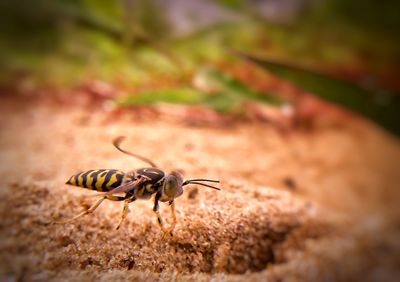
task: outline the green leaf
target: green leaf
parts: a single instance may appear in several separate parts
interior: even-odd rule
[[[180,88],[176,89],[172,89],[156,90],[152,91],[144,92],[138,94],[120,98],[116,100],[116,104],[119,106],[147,105],[154,104],[162,102],[167,103],[186,104],[191,105],[198,104],[202,102],[204,98],[204,93],[195,90],[190,88]]]
[[[251,100],[264,103],[274,107],[283,105],[284,101],[280,98],[276,96],[271,95],[264,93],[260,93],[251,89],[246,85],[240,81],[216,69],[212,68],[205,68],[198,72],[197,77],[206,88],[213,89],[214,92],[218,92],[220,96],[222,96],[228,99],[234,99],[238,101]]]
[[[251,100],[266,103],[275,107],[284,103],[278,97],[270,96],[261,93],[255,92],[239,81],[215,69],[204,68],[196,75],[196,80],[201,80],[201,84],[208,89],[212,88],[214,93],[209,93],[204,89],[182,88],[162,89],[140,93],[116,99],[116,105],[122,107],[138,105],[149,105],[162,102],[167,103],[191,105],[201,105],[209,107],[217,111],[226,113],[238,111],[243,102]]]
[[[241,0],[216,0],[216,3],[223,7],[234,10],[234,11],[238,11],[241,9],[243,9],[245,2]]]
[[[376,91],[368,90],[344,80],[336,79],[320,73],[299,67],[286,64],[267,59],[261,59],[246,54],[240,53],[238,55],[246,60],[250,61],[270,72],[291,82],[327,101],[343,106],[364,116],[367,117],[388,130],[400,136],[400,96],[383,91]]]

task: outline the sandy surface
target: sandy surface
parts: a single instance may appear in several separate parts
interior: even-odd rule
[[[283,135],[269,125],[243,123],[221,128],[189,126],[183,122],[175,122],[126,114],[110,122],[108,112],[20,101],[2,97],[1,101],[0,178],[2,201],[0,213],[1,217],[0,268],[2,279],[10,281],[38,281],[133,280],[150,281],[160,278],[166,281],[312,281],[397,281],[400,263],[399,176],[400,148],[399,141],[371,125],[361,121],[351,121],[341,126],[318,128],[311,132],[299,132]],[[94,192],[62,184],[75,172],[97,168],[117,168],[125,171],[144,166],[141,162],[120,153],[111,144],[112,139],[120,135],[128,136],[124,146],[153,160],[166,171],[179,168],[187,178],[206,177],[220,179],[222,191],[193,186],[177,199],[178,224],[171,240],[163,240],[149,201],[137,201],[131,205],[127,220],[120,230],[116,230],[123,203],[105,202],[93,214],[64,225],[49,224],[54,220],[71,218],[95,201]],[[170,211],[163,203],[160,210],[167,224],[171,223]]]

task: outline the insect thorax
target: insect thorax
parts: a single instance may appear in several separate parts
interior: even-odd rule
[[[144,177],[152,183],[154,183],[154,184],[161,180],[163,177],[164,179],[165,174],[162,170],[155,168],[140,168],[142,169],[138,169],[135,171],[137,176],[141,176]]]
[[[142,177],[146,179],[145,180],[141,187],[138,187],[135,193],[135,194],[137,198],[146,199],[151,197],[152,195],[160,190],[163,184],[164,180],[165,173],[162,171],[158,169],[154,168],[142,168],[135,171],[136,175],[136,178]]]

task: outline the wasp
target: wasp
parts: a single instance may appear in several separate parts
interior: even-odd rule
[[[138,199],[148,199],[152,198],[154,203],[153,211],[156,215],[158,224],[164,234],[171,236],[177,222],[175,211],[175,199],[183,194],[183,187],[191,184],[195,184],[218,190],[219,188],[202,182],[219,183],[219,180],[203,179],[194,179],[184,180],[182,175],[177,170],[167,174],[156,166],[154,162],[146,158],[131,152],[127,151],[120,146],[125,138],[123,135],[114,139],[113,144],[115,148],[125,154],[129,155],[147,163],[150,167],[133,170],[126,173],[120,170],[114,169],[100,169],[90,170],[78,173],[70,177],[66,184],[97,191],[102,192],[101,198],[86,210],[69,220],[56,223],[67,223],[94,212],[104,200],[119,201],[124,201],[124,204],[120,219],[116,229],[119,229],[129,211],[129,204]],[[159,211],[159,202],[167,202],[171,209],[173,222],[169,230],[165,227]]]

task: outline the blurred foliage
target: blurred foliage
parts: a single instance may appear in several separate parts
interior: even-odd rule
[[[36,0],[34,9],[30,0],[23,0],[16,2],[12,0],[2,0],[0,6],[3,12],[0,18],[0,62],[5,71],[0,76],[1,81],[6,82],[8,77],[22,74],[33,74],[33,78],[38,84],[49,83],[63,86],[80,83],[88,78],[94,77],[105,80],[124,79],[127,84],[148,83],[159,69],[165,75],[171,73],[172,79],[187,76],[187,72],[194,72],[201,64],[227,60],[225,48],[234,48],[284,59],[317,65],[321,67],[369,65],[384,62],[380,69],[388,70],[388,64],[394,65],[400,59],[398,46],[392,43],[399,40],[398,19],[396,13],[398,5],[395,1],[379,3],[370,0],[364,1],[329,0],[310,2],[316,5],[307,5],[294,21],[278,25],[260,17],[253,17],[257,7],[257,1],[233,0],[215,0],[214,2],[240,15],[237,19],[207,27],[201,31],[196,30],[187,36],[179,38],[174,37],[173,27],[169,24],[165,9],[166,2],[154,0]],[[146,62],[149,54],[153,54],[156,62],[163,61],[160,67],[155,64],[151,68]],[[185,72],[180,73],[181,63]]]
[[[195,83],[197,80],[197,85],[215,94],[214,97],[208,100],[208,104],[222,111],[229,111],[246,101],[255,101],[264,103],[273,106],[280,106],[284,104],[283,100],[277,96],[265,93],[260,93],[253,90],[235,78],[222,72],[212,68],[204,68],[198,72],[195,78]],[[233,102],[222,104],[222,108],[217,108],[224,100],[231,101]]]
[[[373,120],[387,129],[400,136],[400,125],[399,121],[400,105],[400,95],[391,94],[380,89],[366,89],[344,80],[337,79],[320,73],[291,65],[281,63],[266,59],[259,59],[250,55],[240,54],[241,57],[254,63],[278,76],[288,80],[327,101],[332,102],[359,113]]]
[[[354,0],[350,1],[346,0],[325,0],[319,2],[316,8],[313,12],[315,19],[314,19],[331,25],[340,26],[345,29],[362,30],[370,34],[373,33],[378,33],[384,35],[389,39],[399,41],[400,31],[398,28],[400,25],[400,19],[397,12],[400,10],[400,2],[396,1],[385,1],[363,0]]]
[[[321,41],[331,42],[333,49],[340,49],[340,46],[345,46],[352,49],[364,64],[372,64],[372,66],[384,69],[400,63],[400,20],[398,13],[400,9],[400,1],[351,0],[324,0],[322,1],[315,1],[315,5],[302,16],[302,24],[306,29],[311,30],[318,35]],[[316,44],[317,49],[319,49],[319,44]]]
[[[220,112],[240,112],[240,107],[246,102],[250,101],[263,103],[275,107],[285,104],[279,97],[257,92],[252,90],[244,84],[230,76],[212,68],[204,68],[196,74],[194,82],[196,89],[190,88],[161,89],[153,91],[144,92],[117,99],[116,104],[122,107],[145,104],[156,104],[161,102],[191,105],[201,105],[209,107]]]
[[[148,37],[155,38],[159,40],[166,37],[170,32],[170,26],[165,13],[163,13],[163,2],[154,0],[121,0],[123,5],[122,6],[125,12],[124,19],[125,17],[125,23],[129,28],[129,36],[134,37],[130,39],[133,39],[143,37],[150,38]]]
[[[237,60],[227,55],[227,49],[233,49],[303,65],[312,66],[320,70],[346,70],[364,75],[398,75],[397,66],[400,62],[400,17],[396,14],[400,9],[400,2],[393,1],[329,0],[317,1],[299,0],[303,5],[296,17],[285,23],[276,24],[265,18],[257,8],[258,0],[220,0],[210,1],[238,16],[231,20],[194,30],[184,36],[176,36],[166,13],[166,2],[158,0],[36,0],[34,6],[29,0],[2,0],[0,4],[3,13],[0,19],[0,66],[4,71],[0,73],[0,85],[73,87],[94,79],[120,84],[132,89],[154,89],[154,91],[133,95],[120,101],[121,105],[154,103],[159,101],[189,104],[202,104],[223,112],[236,110],[244,101],[255,101],[279,106],[282,102],[273,96],[255,92],[238,81],[214,69],[203,69],[204,65],[222,64],[233,67]],[[269,64],[267,68],[326,99],[349,107],[398,132],[394,114],[398,109],[384,90],[371,93],[361,90],[309,73],[305,74],[293,69]],[[203,89],[194,89],[188,86],[193,75],[202,79],[215,92],[209,93]]]
[[[146,80],[151,75],[147,69],[132,66],[138,56],[144,55],[143,61],[147,60],[148,54],[153,54],[156,62],[161,66],[153,67],[150,71],[161,69],[167,65],[167,71],[171,70],[171,62],[164,63],[168,59],[158,42],[162,35],[168,34],[168,26],[157,6],[152,2],[156,1],[135,0],[114,1],[102,0],[98,1],[88,0],[37,0],[33,10],[31,1],[23,0],[17,2],[10,0],[3,0],[0,4],[4,16],[0,17],[0,60],[2,68],[8,70],[0,75],[0,83],[12,82],[14,76],[33,74],[32,78],[36,84],[43,85],[69,86],[79,84],[86,79],[93,77],[109,80],[124,76],[129,83]],[[127,9],[128,5],[134,5],[141,9]],[[151,46],[150,51],[142,52],[145,46]],[[141,11],[132,15],[127,11]],[[154,43],[152,38],[157,36],[158,41]],[[135,44],[135,52],[132,51],[133,44]]]
[[[216,3],[226,8],[233,9],[233,10],[237,10],[241,9],[245,7],[245,1],[241,0],[215,0]]]
[[[125,107],[139,105],[150,105],[164,102],[167,103],[172,103],[189,105],[193,105],[200,104],[204,101],[205,93],[196,90],[191,88],[174,88],[172,89],[159,89],[157,90],[138,93],[134,95],[130,95],[125,97],[121,97],[116,99],[116,105],[121,107]]]

